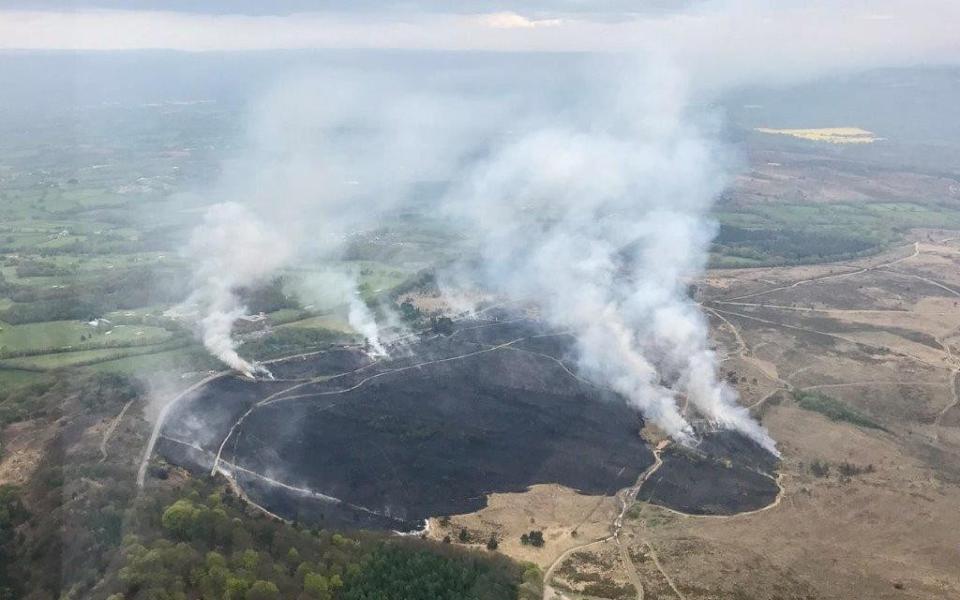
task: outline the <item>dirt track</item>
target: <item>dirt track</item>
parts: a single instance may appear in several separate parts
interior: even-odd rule
[[[610,525],[610,534],[602,538],[590,540],[566,550],[551,563],[545,571],[543,596],[544,600],[561,600],[568,597],[566,593],[552,584],[555,572],[573,553],[611,541],[617,544],[620,559],[627,577],[637,590],[637,599],[643,600],[644,596],[643,582],[630,556],[629,547],[622,537],[626,512],[634,503],[638,492],[643,485],[664,464],[660,454],[671,442],[663,441],[657,445],[654,452],[656,462],[640,476],[634,485],[621,491],[617,494],[621,507]],[[686,518],[697,519],[729,519],[749,516],[773,509],[780,505],[785,495],[785,491],[782,482],[782,476],[778,476],[776,480],[779,491],[773,502],[759,509],[730,515],[693,515],[657,505],[657,509]],[[670,587],[680,600],[686,600],[684,595],[679,589],[670,574],[666,572],[661,563],[652,542],[643,535],[638,542],[647,548],[653,563]],[[634,531],[642,532],[646,525],[644,520],[637,524],[631,526]]]
[[[629,555],[619,537],[623,526],[623,520],[626,512],[632,504],[641,486],[663,464],[660,455],[662,449],[666,446],[666,442],[661,442],[654,450],[655,462],[640,477],[634,485],[618,492],[617,496],[621,504],[621,509],[611,524],[611,534],[603,538],[591,541],[569,549],[562,554],[549,566],[544,575],[544,600],[562,599],[566,597],[563,592],[552,586],[550,582],[556,569],[573,553],[595,545],[610,541],[615,540],[620,550],[624,565],[629,577],[636,588],[639,600],[643,600],[644,595],[642,583]]]

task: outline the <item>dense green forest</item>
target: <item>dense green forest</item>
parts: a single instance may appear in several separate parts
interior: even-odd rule
[[[0,486],[0,600],[17,599],[91,598],[117,600],[257,600],[286,599],[411,600],[426,599],[508,600],[539,597],[539,570],[526,568],[493,551],[394,536],[380,532],[319,530],[304,524],[289,524],[268,516],[238,496],[224,480],[192,476],[172,467],[139,491],[134,482],[139,457],[150,423],[137,416],[116,432],[109,453],[99,444],[104,424],[126,406],[139,412],[148,393],[139,382],[117,374],[64,371],[46,381],[0,392],[0,426],[20,423],[47,424],[48,442],[39,467],[22,486]]]
[[[496,554],[369,532],[334,532],[287,524],[261,514],[231,492],[229,487],[206,481],[191,481],[181,489],[159,493],[144,501],[135,513],[134,533],[124,537],[120,570],[103,586],[113,600],[182,598],[267,600],[280,598],[373,600],[393,598],[408,600],[470,599],[493,600],[516,598],[522,571],[518,565]]]
[[[714,241],[714,252],[729,259],[738,258],[764,264],[799,264],[823,262],[829,260],[849,259],[866,253],[879,247],[879,243],[868,238],[830,232],[793,230],[785,229],[752,229],[722,224]]]

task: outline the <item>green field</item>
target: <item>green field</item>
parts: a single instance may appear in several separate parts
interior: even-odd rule
[[[0,367],[0,392],[6,392],[17,387],[42,381],[49,377],[46,373],[31,371],[9,369]]]
[[[167,351],[170,346],[163,344],[148,346],[138,346],[123,348],[110,348],[95,350],[84,350],[80,351],[51,353],[5,359],[0,362],[0,367],[29,370],[46,371],[72,367],[89,366],[135,356],[153,354]]]
[[[286,328],[324,329],[346,333],[353,333],[353,330],[347,322],[345,316],[341,315],[331,314],[310,317],[303,319],[282,324],[278,327]]]
[[[140,325],[99,325],[95,326],[79,321],[55,321],[15,325],[0,323],[0,356],[22,353],[34,353],[48,351],[61,351],[67,349],[90,349],[107,346],[118,346],[128,344],[151,344],[163,342],[171,337],[171,333],[159,327]]]
[[[215,359],[199,344],[192,344],[177,349],[131,355],[120,358],[98,362],[87,367],[90,371],[120,373],[136,377],[146,374],[168,373],[182,377],[186,374],[193,373],[202,373],[213,370],[223,370],[223,365]]]
[[[741,267],[806,264],[850,259],[878,252],[900,241],[903,233],[912,228],[960,228],[960,211],[952,207],[902,203],[825,204],[768,203],[737,209],[722,207],[713,215],[721,225],[712,249],[712,265],[719,267]]]
[[[267,316],[271,324],[277,326],[302,320],[308,313],[300,309],[290,308],[286,308],[268,313]]]

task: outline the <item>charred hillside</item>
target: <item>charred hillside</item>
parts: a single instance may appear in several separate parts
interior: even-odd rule
[[[426,517],[472,512],[484,507],[488,493],[520,491],[536,483],[558,483],[591,495],[609,495],[632,484],[654,462],[653,453],[640,436],[642,417],[614,394],[578,377],[564,359],[570,358],[572,339],[527,319],[462,323],[451,335],[429,337],[395,349],[390,359],[372,362],[358,349],[340,348],[274,365],[276,381],[252,381],[231,377],[218,378],[179,405],[165,425],[158,450],[168,460],[201,472],[211,470],[219,452],[218,467],[231,474],[253,501],[286,518],[334,526],[413,529]],[[754,468],[727,469],[720,460],[703,461],[696,468],[712,472],[705,485],[723,498],[698,498],[694,502],[737,506],[744,482],[728,483],[725,478],[755,480]],[[676,463],[685,479],[691,468],[668,457],[659,476],[668,478]],[[682,495],[669,494],[655,499],[680,508]],[[727,454],[737,454],[739,446],[729,443],[720,448]],[[744,453],[750,463],[757,460],[752,451]]]

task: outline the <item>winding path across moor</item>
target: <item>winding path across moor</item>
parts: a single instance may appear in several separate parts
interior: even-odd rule
[[[873,344],[848,338],[838,334],[786,323],[780,323],[753,315],[733,311],[729,308],[762,308],[767,310],[833,314],[879,313],[894,314],[906,311],[898,309],[819,309],[743,301],[808,284],[818,283],[828,280],[855,276],[871,271],[882,271],[917,279],[942,290],[951,296],[960,298],[960,290],[925,276],[906,272],[892,267],[920,256],[924,251],[919,242],[912,242],[913,253],[876,264],[857,268],[851,271],[808,277],[786,284],[778,284],[766,289],[743,295],[712,300],[703,303],[703,308],[721,320],[733,333],[740,348],[738,355],[749,362],[746,343],[739,330],[725,315],[750,320],[768,325],[821,335],[866,347],[879,348]],[[940,439],[943,418],[952,410],[960,406],[960,358],[955,355],[952,348],[945,339],[955,331],[934,338],[943,350],[944,359],[950,369],[947,383],[920,381],[889,381],[847,382],[809,386],[802,389],[815,389],[880,385],[949,386],[951,393],[950,402],[940,410],[934,420],[935,436]],[[748,408],[753,409],[758,407],[779,391],[793,389],[793,385],[786,381],[778,380],[783,386],[773,390]],[[937,368],[943,367],[913,355],[912,360]],[[944,244],[960,239],[956,237],[948,237],[934,242],[938,244]]]

